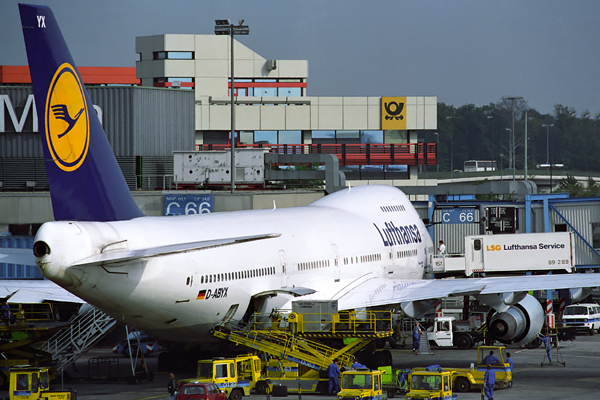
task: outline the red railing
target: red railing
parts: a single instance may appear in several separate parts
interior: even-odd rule
[[[335,154],[338,158],[341,165],[437,165],[437,151],[435,143],[401,143],[399,144],[246,144],[238,145],[239,148],[262,148],[269,149],[269,152],[279,154]],[[195,146],[198,151],[222,151],[230,148],[229,144],[204,144]]]

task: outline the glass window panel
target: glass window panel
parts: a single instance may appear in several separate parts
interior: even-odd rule
[[[154,52],[153,55],[154,60],[161,60],[166,59],[166,52],[162,51],[158,51],[160,52]]]
[[[344,131],[341,130],[336,132],[336,143],[360,143],[360,132],[357,130],[348,131],[344,130]]]
[[[324,131],[312,131],[312,142],[315,144],[334,144],[335,142],[335,131],[328,131],[322,130]]]
[[[408,141],[407,136],[407,132],[404,130],[388,130],[384,131],[384,143],[407,143]]]
[[[282,144],[300,144],[301,142],[301,131],[280,131],[279,134],[279,143]]]
[[[261,78],[263,79],[255,79],[255,82],[275,82],[278,80],[269,78],[268,79],[266,78]]]
[[[168,82],[173,82],[177,81],[182,82],[193,82],[193,78],[189,77],[169,77],[168,80]]]
[[[591,223],[592,231],[592,235],[593,247],[596,249],[600,249],[600,223]]]
[[[170,51],[168,52],[167,53],[167,58],[170,59],[193,59],[193,52],[174,51]]]
[[[279,97],[300,97],[302,94],[301,88],[278,88],[278,93]]]
[[[254,88],[254,96],[257,97],[276,97],[277,95],[277,88],[273,87],[274,88],[270,88],[256,87],[258,88]]]
[[[239,135],[240,135],[240,144],[250,144],[254,143],[254,132],[252,131],[241,131]]]
[[[377,131],[361,131],[361,143],[383,143],[383,131],[379,130]]]
[[[277,131],[255,131],[255,143],[258,144],[277,144]]]

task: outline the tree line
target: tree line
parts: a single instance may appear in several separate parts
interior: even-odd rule
[[[425,132],[424,140],[429,143],[439,142],[438,159],[439,171],[462,170],[465,160],[495,160],[499,168],[510,168],[513,157],[512,132],[514,111],[514,160],[517,171],[524,168],[525,154],[525,128],[528,136],[527,162],[530,173],[535,173],[534,168],[540,164],[563,164],[565,170],[572,174],[600,172],[600,113],[593,118],[588,110],[578,115],[574,108],[556,104],[552,114],[542,114],[529,106],[524,99],[503,99],[498,102],[479,107],[469,104],[457,107],[438,102],[438,132]]]

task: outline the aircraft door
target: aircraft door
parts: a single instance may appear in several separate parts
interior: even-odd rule
[[[279,254],[281,265],[282,270],[282,274],[281,287],[286,287],[288,286],[288,282],[287,265],[286,256],[284,250],[279,250]]]
[[[481,238],[471,238],[471,263],[473,272],[484,272],[484,265],[483,256],[484,258],[483,249],[483,244]]]
[[[229,323],[237,311],[239,307],[239,304],[233,304],[228,310],[224,317],[223,318],[222,322],[225,324]]]
[[[337,246],[333,244],[331,245],[334,256],[334,261],[333,259],[334,265],[333,264],[334,271],[334,281],[339,283],[340,279],[340,273],[339,260]]]

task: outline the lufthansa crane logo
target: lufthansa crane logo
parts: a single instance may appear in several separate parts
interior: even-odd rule
[[[389,101],[391,102],[384,103],[385,110],[387,114],[385,117],[386,120],[390,120],[392,119],[399,120],[403,120],[405,116],[401,115],[401,114],[404,107],[404,103],[400,103],[393,101]]]
[[[46,101],[45,120],[46,141],[53,160],[60,169],[70,172],[79,168],[85,159],[89,148],[89,114],[83,86],[73,66],[65,62],[57,70],[50,84]]]

